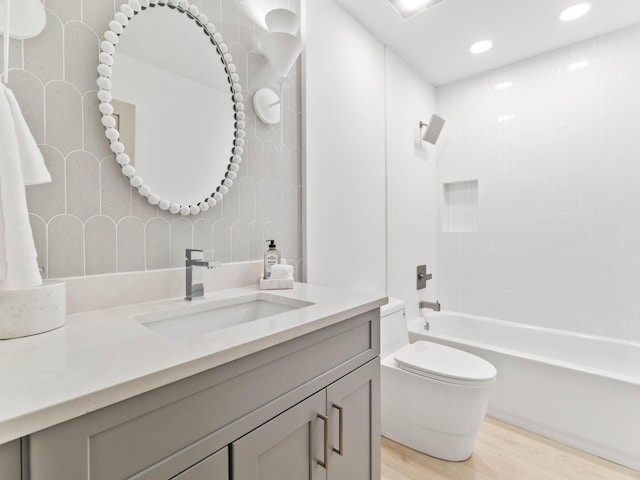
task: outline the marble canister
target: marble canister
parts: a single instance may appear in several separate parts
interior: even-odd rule
[[[54,281],[48,281],[37,287],[27,289],[7,291],[0,291],[0,339],[16,338],[46,332],[60,327],[66,323],[66,292],[64,282]]]

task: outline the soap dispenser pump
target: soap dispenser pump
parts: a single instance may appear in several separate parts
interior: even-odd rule
[[[264,279],[269,279],[271,275],[271,266],[277,264],[281,264],[281,254],[276,248],[275,240],[267,240],[268,244],[269,242],[268,249],[264,255]]]

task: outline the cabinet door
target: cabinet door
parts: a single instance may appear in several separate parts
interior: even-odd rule
[[[172,478],[172,480],[229,480],[228,447],[225,448],[209,456],[180,474]]]
[[[318,464],[318,461],[325,462],[324,443],[325,421],[318,415],[324,415],[326,406],[326,394],[324,390],[308,398],[241,438],[232,444],[232,479],[237,480],[326,480],[326,470]]]
[[[14,441],[1,445],[0,446],[0,479],[5,480],[21,480],[21,445],[20,440],[14,440]]]
[[[331,429],[330,453],[328,471],[328,480],[371,480],[380,478],[380,435],[379,378],[380,374],[379,359],[375,359],[327,387],[327,408]]]

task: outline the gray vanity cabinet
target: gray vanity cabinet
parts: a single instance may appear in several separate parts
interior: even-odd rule
[[[30,435],[28,480],[227,480],[296,478],[367,480],[379,479],[379,310],[375,309],[307,334]],[[327,416],[328,454],[324,460],[324,422],[318,415]],[[342,440],[339,435],[341,418],[338,407],[342,408]],[[317,464],[317,460],[325,461],[327,470]]]
[[[171,479],[173,480],[225,480],[229,479],[229,457],[228,448],[226,447],[204,459]]]
[[[309,480],[339,479],[358,480],[380,479],[378,394],[379,386],[379,360],[374,360],[337,381],[238,440],[231,445],[233,461],[233,480],[280,480],[284,479]]]
[[[326,391],[321,391],[293,407],[232,444],[233,467],[233,480],[280,480],[285,479],[308,480],[326,480],[326,472],[318,463],[316,459],[322,458],[323,432],[323,422],[317,414],[325,411],[326,399]]]
[[[334,383],[327,388],[327,410],[331,428],[331,439],[329,451],[328,480],[367,480],[380,478],[380,452],[379,361],[375,360]]]
[[[21,443],[19,439],[5,444],[0,445],[0,480],[21,480]]]

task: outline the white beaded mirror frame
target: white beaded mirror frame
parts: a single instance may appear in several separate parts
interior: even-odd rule
[[[105,134],[110,142],[110,149],[114,154],[123,174],[128,177],[131,185],[136,188],[139,194],[147,198],[149,203],[174,214],[195,215],[206,211],[221,201],[236,177],[243,151],[245,132],[245,117],[243,99],[238,75],[227,46],[213,23],[194,5],[189,5],[187,0],[131,0],[123,4],[110,22],[100,46],[98,73],[98,98],[100,102],[99,109],[102,114],[102,123],[105,128]],[[147,9],[158,6],[172,8],[188,16],[208,35],[224,66],[230,88],[233,110],[234,136],[231,144],[229,161],[223,180],[208,197],[188,205],[176,203],[153,192],[152,187],[144,183],[143,178],[137,174],[124,145],[120,140],[120,133],[116,128],[116,120],[113,116],[114,110],[110,91],[112,86],[111,81],[113,58],[120,37],[132,18]]]

